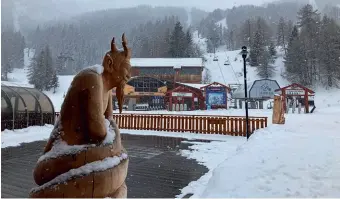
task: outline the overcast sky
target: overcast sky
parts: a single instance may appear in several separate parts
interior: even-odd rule
[[[110,7],[118,8],[119,7],[131,7],[143,4],[147,4],[153,6],[173,6],[190,7],[194,7],[202,9],[208,11],[212,11],[215,9],[220,8],[222,9],[231,8],[234,6],[242,5],[246,4],[261,5],[261,4],[273,1],[274,0],[78,0],[78,2],[82,2],[86,1],[91,5],[93,5],[93,9],[101,8],[106,6],[110,3]]]

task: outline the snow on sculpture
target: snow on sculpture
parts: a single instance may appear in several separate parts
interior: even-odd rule
[[[111,50],[104,55],[102,66],[98,65],[86,68],[78,73],[74,78],[68,91],[64,99],[58,119],[56,120],[54,128],[44,149],[44,153],[38,160],[33,174],[35,182],[38,186],[32,189],[30,193],[30,198],[75,198],[82,197],[87,198],[100,197],[127,198],[127,188],[125,183],[128,167],[128,155],[121,143],[120,132],[112,116],[112,89],[116,88],[118,103],[120,112],[122,112],[124,89],[126,82],[130,79],[131,69],[130,63],[131,49],[127,48],[127,43],[124,33],[122,37],[124,50],[118,51],[113,37],[111,44]]]

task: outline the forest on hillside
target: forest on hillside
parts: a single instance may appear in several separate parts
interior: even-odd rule
[[[72,75],[87,66],[100,63],[103,55],[109,48],[110,41],[114,35],[119,42],[122,32],[126,33],[129,44],[133,50],[133,57],[199,57],[203,55],[198,46],[193,41],[192,32],[197,30],[200,37],[207,38],[207,52],[213,52],[219,46],[224,45],[227,50],[237,50],[243,45],[249,46],[251,51],[248,61],[253,67],[257,67],[259,76],[264,78],[269,77],[273,74],[273,66],[276,55],[275,48],[279,46],[284,49],[285,57],[286,73],[282,74],[288,79],[309,86],[319,84],[329,87],[339,86],[340,72],[339,61],[335,58],[340,56],[339,51],[339,34],[340,8],[332,6],[325,6],[322,12],[309,6],[288,1],[283,1],[262,6],[240,6],[225,10],[217,9],[210,13],[195,9],[187,10],[183,8],[171,7],[159,7],[141,6],[133,8],[111,9],[85,13],[69,19],[47,24],[38,25],[32,31],[23,33],[7,26],[2,32],[2,56],[2,79],[7,79],[7,73],[16,68],[21,68],[24,60],[13,57],[22,57],[24,47],[37,49],[36,64],[39,59],[52,60],[47,66],[53,68],[46,70],[61,75]],[[226,18],[226,24],[216,23]],[[54,75],[49,75],[52,79]]]

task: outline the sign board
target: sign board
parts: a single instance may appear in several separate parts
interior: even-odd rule
[[[227,93],[225,88],[223,87],[207,87],[206,90],[206,102],[207,106],[225,106],[227,103]]]
[[[259,99],[266,98],[274,98],[275,93],[275,89],[276,90],[280,88],[277,82],[278,81],[267,79],[264,79],[260,80],[256,80],[251,87],[251,88],[249,91],[249,97],[252,98],[261,98]]]
[[[198,98],[196,96],[194,99],[194,102],[198,102]]]
[[[192,93],[188,93],[176,92],[172,92],[172,96],[183,97],[192,97]]]
[[[305,93],[306,92],[302,89],[297,89],[299,88],[295,89],[290,89],[288,90],[287,88],[286,93],[286,95],[304,95]]]

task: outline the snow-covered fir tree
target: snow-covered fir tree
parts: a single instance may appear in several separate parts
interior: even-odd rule
[[[257,75],[262,78],[268,78],[272,77],[275,72],[275,69],[273,65],[273,60],[274,60],[272,56],[270,55],[270,51],[268,50],[264,50],[260,55],[258,58],[259,64],[256,69],[257,71]]]
[[[209,69],[205,67],[204,70],[202,81],[202,84],[207,84],[211,83],[211,79],[212,79],[211,73]]]
[[[173,31],[170,38],[170,46],[169,53],[171,56],[172,57],[185,57],[186,43],[186,36],[183,30],[183,28],[180,22],[177,22]]]
[[[324,16],[322,22],[321,29],[319,37],[320,37],[320,44],[318,52],[319,61],[320,67],[319,71],[320,79],[321,83],[327,87],[340,86],[340,26],[337,25],[334,19]]]
[[[46,45],[45,48],[33,58],[29,67],[28,77],[29,81],[29,83],[34,85],[34,87],[41,91],[46,90],[50,90],[50,89],[58,87],[58,80],[56,71],[53,66],[52,58],[50,48]]]
[[[257,30],[252,40],[253,41],[250,48],[250,56],[249,54],[250,61],[250,65],[253,66],[258,66],[260,62],[259,57],[263,56],[264,52],[266,47],[265,46],[263,35],[261,30]]]
[[[52,77],[52,79],[50,81],[50,85],[53,89],[53,93],[56,93],[56,88],[60,87],[59,86],[59,81],[56,71],[54,70]]]

